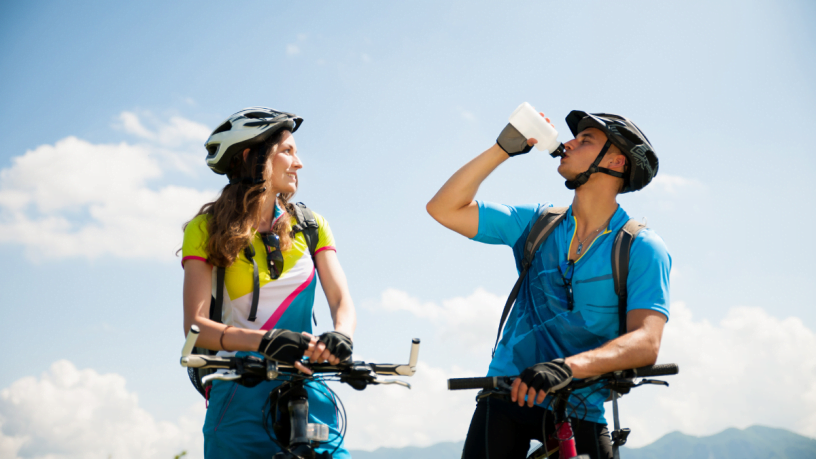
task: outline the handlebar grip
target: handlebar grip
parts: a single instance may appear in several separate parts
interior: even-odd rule
[[[647,366],[635,369],[634,372],[636,377],[647,377],[662,376],[675,375],[679,373],[679,366],[676,364],[659,364],[657,365]]]
[[[448,379],[448,390],[486,389],[491,389],[497,387],[499,377],[475,377],[473,378],[458,378]]]
[[[192,352],[200,332],[198,325],[192,324],[190,330],[187,335],[182,351],[181,356],[185,357],[189,356]]]

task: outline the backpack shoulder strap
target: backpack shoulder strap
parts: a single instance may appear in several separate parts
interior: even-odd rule
[[[302,201],[294,204],[296,223],[293,227],[293,232],[302,232],[307,243],[311,256],[314,257],[319,239],[318,229],[319,228],[314,214]],[[312,313],[314,324],[317,325],[316,315],[313,308]]]
[[[618,307],[619,311],[619,335],[624,335],[627,331],[627,325],[626,321],[627,311],[627,283],[629,267],[630,251],[633,243],[639,232],[646,227],[646,225],[631,218],[619,231],[616,236],[613,244],[612,255],[612,273],[615,292],[617,294],[619,301]]]
[[[302,232],[309,248],[310,254],[314,256],[319,237],[318,232],[318,225],[313,212],[301,202],[297,202],[294,207],[296,222],[292,229],[294,233]]]
[[[533,225],[526,239],[523,251],[523,257],[521,261],[521,272],[508,298],[503,310],[498,329],[497,336],[492,353],[494,356],[506,320],[518,295],[520,288],[535,255],[538,249],[541,245],[564,218],[569,207],[559,207],[557,208],[546,208]]]
[[[211,301],[209,316],[210,320],[220,323],[222,322],[223,288],[224,290],[225,276],[225,267],[216,267],[217,272],[216,279],[216,295]]]

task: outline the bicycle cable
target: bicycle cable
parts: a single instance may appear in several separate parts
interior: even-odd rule
[[[347,414],[344,405],[342,401],[335,391],[328,386],[324,381],[333,380],[328,378],[316,378],[313,380],[328,390],[328,393],[324,392],[322,393],[331,400],[337,414],[338,420],[338,433],[332,438],[320,443],[329,443],[338,437],[340,440],[331,453],[332,457],[343,442],[346,434],[347,424]]]

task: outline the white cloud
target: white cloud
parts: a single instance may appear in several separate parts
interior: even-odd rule
[[[115,125],[128,133],[143,139],[152,141],[159,146],[167,148],[174,148],[194,146],[199,151],[208,137],[211,131],[207,126],[178,116],[173,116],[166,120],[157,120],[150,112],[145,112],[141,117],[136,113],[125,111],[118,116],[119,124]],[[152,130],[144,126],[145,121],[155,126]]]
[[[404,292],[394,289],[386,289],[381,296],[380,307],[387,311],[406,311],[420,318],[426,319],[433,325],[440,340],[451,342],[458,349],[484,356],[493,342],[487,343],[486,338],[495,336],[506,298],[500,297],[479,288],[469,297],[459,297],[442,301],[441,305],[431,302],[424,303]]]
[[[695,179],[691,179],[663,173],[658,173],[651,183],[654,186],[658,187],[663,191],[669,194],[675,195],[687,190],[702,190],[706,188],[702,183]]]
[[[292,56],[299,54],[301,53],[300,47],[295,44],[287,44],[286,47],[286,54]]]
[[[730,427],[742,428],[757,424],[786,428],[807,436],[816,437],[816,354],[816,335],[796,318],[778,319],[755,307],[734,307],[717,326],[705,320],[695,321],[689,308],[683,302],[674,302],[671,308],[672,317],[665,330],[660,358],[663,363],[679,363],[681,371],[679,375],[665,378],[671,387],[647,387],[638,389],[621,400],[622,422],[633,430],[630,443],[634,446],[646,445],[670,431],[679,430],[690,435],[709,435]]]
[[[203,457],[203,437],[201,433],[204,411],[203,404],[197,404],[175,422],[157,421],[139,406],[137,395],[126,390],[124,377],[114,374],[102,375],[90,369],[79,370],[68,361],[62,360],[55,363],[40,378],[30,377],[22,378],[0,392],[0,457],[12,459],[80,459],[96,457],[124,459],[135,458],[170,458],[184,450],[192,457]]]
[[[203,204],[216,196],[216,191],[173,186],[150,186],[150,182],[161,178],[169,171],[192,172],[192,154],[179,150],[195,144],[199,148],[207,134],[204,126],[179,117],[173,117],[159,129],[149,130],[136,113],[124,112],[118,117],[124,130],[145,140],[144,144],[96,144],[74,137],[68,137],[50,145],[43,145],[12,159],[12,166],[0,171],[0,243],[14,243],[26,246],[31,256],[67,257],[78,256],[93,258],[106,254],[131,258],[154,258],[170,260],[181,239],[180,225]],[[196,163],[201,161],[198,153]]]
[[[444,441],[457,441],[465,438],[475,404],[476,391],[447,391],[447,378],[481,376],[456,367],[449,369],[434,368],[420,361],[415,376],[408,378],[400,378],[413,385],[411,390],[398,386],[371,386],[361,393],[346,387],[337,388],[333,386],[338,392],[347,410],[349,427],[346,439],[346,448],[372,450],[381,447],[425,446]]]
[[[459,110],[461,117],[465,120],[469,122],[475,122],[477,119],[475,115],[471,112],[461,108],[457,109]]]
[[[119,120],[123,129],[127,132],[146,139],[155,139],[155,134],[143,126],[139,116],[134,113],[125,111],[119,115]]]

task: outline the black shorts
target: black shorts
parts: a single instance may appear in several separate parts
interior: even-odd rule
[[[532,438],[544,443],[544,431],[550,439],[555,431],[554,418],[552,412],[541,407],[520,407],[514,403],[491,397],[487,397],[479,401],[473,416],[465,443],[462,459],[522,459],[526,457]],[[570,419],[574,434],[578,454],[589,454],[592,459],[613,459],[611,439],[606,424]]]

